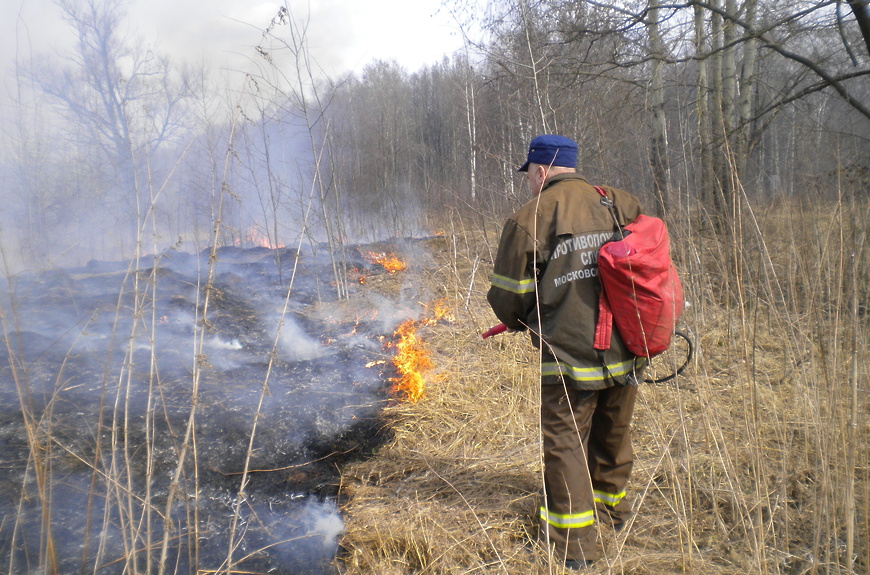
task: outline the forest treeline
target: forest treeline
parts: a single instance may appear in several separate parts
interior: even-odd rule
[[[494,225],[526,198],[526,184],[515,174],[529,140],[537,134],[556,131],[580,142],[580,169],[590,181],[626,188],[641,197],[649,211],[670,217],[692,212],[709,226],[723,226],[742,199],[765,202],[791,197],[825,201],[867,189],[870,178],[870,89],[866,2],[786,2],[778,0],[712,0],[664,5],[657,1],[609,3],[564,0],[444,1],[462,30],[479,30],[478,38],[468,37],[466,50],[412,72],[391,61],[375,61],[342,78],[324,76],[308,43],[307,23],[284,5],[252,43],[249,70],[226,75],[185,63],[181,55],[161,54],[122,34],[125,12],[121,0],[58,0],[79,42],[68,54],[20,62],[16,116],[5,127],[12,152],[3,165],[7,206],[4,242],[15,239],[29,262],[63,257],[118,257],[183,245],[189,252],[214,243],[329,246],[331,252],[348,242],[438,232],[455,211]]]
[[[489,40],[474,50],[409,74],[389,62],[375,62],[345,85],[333,105],[345,121],[333,125],[332,134],[341,147],[343,185],[386,213],[407,208],[392,196],[424,202],[428,213],[441,213],[444,206],[467,207],[498,219],[525,197],[525,185],[517,186],[515,171],[532,136],[545,132],[563,133],[580,141],[580,169],[592,180],[618,185],[643,196],[650,209],[664,214],[678,207],[698,209],[715,218],[728,216],[739,193],[758,200],[821,194],[826,200],[836,196],[837,180],[867,180],[868,58],[856,21],[847,21],[838,4],[732,1],[658,6],[658,2],[620,3],[619,7],[593,2],[560,1],[492,3],[483,21]]]

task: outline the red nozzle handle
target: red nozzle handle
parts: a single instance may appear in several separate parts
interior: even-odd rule
[[[500,323],[492,327],[482,334],[482,338],[485,339],[489,337],[497,335],[507,330],[507,326],[503,323]]]

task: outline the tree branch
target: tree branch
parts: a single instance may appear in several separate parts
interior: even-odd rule
[[[868,55],[870,55],[870,2],[867,0],[849,0],[848,3],[852,9],[854,15],[857,21],[868,51]]]
[[[719,8],[703,2],[693,1],[689,4],[696,4],[730,21],[744,29],[750,37],[756,38],[764,43],[765,47],[779,54],[785,58],[796,62],[810,70],[836,91],[853,108],[870,120],[870,107],[866,106],[852,95],[838,79],[830,75],[814,62],[806,57],[786,49],[776,42],[768,38],[766,34]],[[817,8],[828,5],[834,2],[826,2],[815,7]]]

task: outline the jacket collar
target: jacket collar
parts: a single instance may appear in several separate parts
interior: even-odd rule
[[[546,180],[542,188],[541,193],[558,183],[568,180],[580,181],[584,183],[587,183],[584,177],[575,172],[567,172],[554,175]]]

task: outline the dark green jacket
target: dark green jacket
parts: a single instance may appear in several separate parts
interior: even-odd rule
[[[594,188],[575,172],[553,176],[545,182],[542,192],[513,215],[504,226],[495,263],[492,282],[487,298],[496,316],[511,329],[520,330],[529,329],[535,346],[540,347],[543,339],[542,384],[553,384],[561,381],[561,376],[579,389],[602,389],[622,382],[644,363],[626,350],[614,328],[611,349],[605,353],[605,362],[612,377],[608,378],[593,345],[600,289],[597,261],[599,247],[614,234],[613,218]],[[620,225],[629,224],[643,211],[635,196],[621,190],[605,187],[608,195],[614,202]]]

